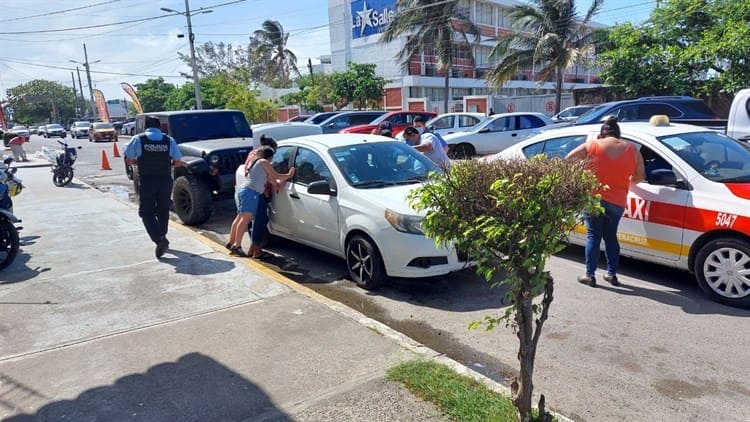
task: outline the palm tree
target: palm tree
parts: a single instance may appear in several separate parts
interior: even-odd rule
[[[449,86],[449,80],[454,58],[454,49],[458,44],[455,39],[455,34],[459,35],[459,42],[469,46],[469,35],[473,35],[474,41],[479,42],[479,30],[468,18],[458,11],[458,0],[397,0],[395,8],[398,12],[386,28],[379,42],[384,44],[389,43],[401,36],[406,35],[407,40],[404,46],[396,55],[396,60],[401,61],[404,69],[408,70],[410,60],[412,56],[420,54],[427,48],[434,50],[438,60],[437,67],[445,73],[445,88],[444,111],[448,112]]]
[[[300,75],[296,65],[297,59],[293,52],[286,47],[289,36],[278,21],[269,20],[265,20],[262,25],[262,29],[256,30],[251,38],[250,48],[252,49],[255,61],[265,67],[263,78],[264,82],[284,87],[289,86],[291,79],[293,73]]]
[[[487,79],[494,87],[499,88],[523,68],[532,68],[536,64],[543,66],[538,74],[540,83],[548,81],[554,76],[556,90],[555,113],[559,113],[564,71],[579,61],[593,55],[594,43],[592,35],[595,30],[589,26],[590,20],[599,10],[605,0],[594,0],[583,19],[579,19],[574,0],[530,0],[531,5],[516,6],[509,15],[512,22],[513,31],[500,39],[490,54],[490,58],[499,62],[487,75]]]

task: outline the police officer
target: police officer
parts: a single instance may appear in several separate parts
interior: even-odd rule
[[[169,242],[166,237],[168,226],[170,201],[173,184],[171,167],[182,166],[181,154],[174,139],[161,132],[159,118],[146,116],[145,121],[145,132],[134,136],[126,148],[124,155],[128,164],[138,166],[139,180],[139,208],[138,212],[149,236],[156,245],[155,255],[158,259],[168,250]]]

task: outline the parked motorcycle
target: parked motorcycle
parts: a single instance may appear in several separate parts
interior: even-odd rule
[[[81,145],[76,148],[68,146],[67,142],[58,140],[57,142],[61,145],[62,149],[56,153],[51,171],[54,174],[52,179],[55,186],[62,187],[68,185],[72,180],[74,176],[73,166],[77,158],[77,149],[82,149]]]
[[[13,213],[12,197],[20,194],[23,187],[21,180],[15,177],[16,168],[9,167],[14,159],[10,157],[4,159],[0,166],[0,270],[10,265],[18,254],[20,243],[18,232],[21,228],[16,226],[21,222]]]

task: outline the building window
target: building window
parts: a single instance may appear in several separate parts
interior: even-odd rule
[[[452,48],[453,59],[472,59],[471,51],[471,47],[467,45],[463,44],[454,44]]]
[[[464,96],[468,96],[471,95],[471,88],[452,88],[452,100],[462,100]]]
[[[424,76],[438,76],[437,65],[432,63],[425,63],[425,67]]]
[[[423,96],[421,87],[410,87],[409,90],[409,94],[410,98],[422,98]]]
[[[445,88],[424,88],[424,96],[431,101],[444,101],[445,97]]]
[[[477,10],[476,23],[481,24],[490,25],[494,24],[493,14],[494,16],[494,9],[493,5],[486,3],[477,3]]]
[[[499,9],[499,27],[504,28],[511,28],[511,20],[509,16],[510,13],[512,9],[501,7]]]
[[[473,94],[476,95],[489,95],[490,93],[490,89],[488,88],[474,88],[473,90]]]
[[[482,45],[476,47],[476,55],[475,59],[476,63],[476,66],[488,66],[490,63],[490,59],[489,57],[493,47],[487,46],[480,46]]]
[[[457,9],[458,14],[468,18],[471,18],[470,13],[470,1],[468,0],[459,0],[458,4]]]

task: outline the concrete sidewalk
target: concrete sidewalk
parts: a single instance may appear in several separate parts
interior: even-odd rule
[[[171,248],[161,261],[154,259],[154,248],[143,228],[134,205],[97,190],[75,179],[69,187],[57,188],[52,183],[49,168],[29,164],[17,171],[26,188],[14,201],[16,214],[23,220],[21,252],[14,263],[0,273],[0,420],[88,420],[205,421],[209,420],[400,421],[448,420],[431,404],[419,400],[400,385],[385,380],[386,370],[402,361],[434,358],[465,373],[474,373],[377,322],[290,281],[247,258],[229,257],[224,248],[175,223],[170,225]],[[493,388],[502,388],[485,379]]]

